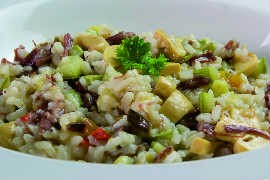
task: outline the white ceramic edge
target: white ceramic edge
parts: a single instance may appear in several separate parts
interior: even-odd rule
[[[185,172],[181,172],[181,169],[197,172],[201,167],[208,166],[212,168],[206,174],[202,175],[202,179],[213,179],[217,176],[211,176],[211,171],[219,172],[222,175],[219,180],[222,180],[222,177],[226,177],[226,179],[239,179],[243,178],[252,180],[258,179],[262,179],[270,177],[268,165],[253,164],[245,157],[258,157],[257,154],[267,154],[267,157],[260,157],[262,162],[266,159],[270,160],[269,154],[270,150],[270,146],[264,148],[241,154],[224,157],[198,161],[186,162],[179,164],[151,165],[121,166],[117,166],[117,171],[114,165],[92,164],[86,164],[75,162],[69,162],[42,158],[11,151],[0,147],[0,160],[6,162],[0,164],[1,169],[11,169],[17,166],[16,173],[12,174],[8,171],[4,171],[0,173],[0,179],[5,176],[5,179],[14,179],[14,175],[22,174],[21,179],[37,178],[38,179],[63,179],[63,174],[69,175],[64,177],[64,179],[85,179],[87,174],[95,173],[94,177],[101,179],[106,179],[109,177],[113,179],[119,177],[121,170],[123,173],[123,178],[134,179],[145,178],[146,174],[150,175],[152,173],[158,173],[158,176],[154,175],[156,179],[171,178],[175,178],[175,171],[179,172],[179,177],[186,178]],[[239,172],[239,171],[244,173],[250,171],[254,171],[254,177],[247,177],[243,176],[239,177],[234,176],[234,172]],[[246,164],[246,163],[250,164],[247,169],[235,168],[234,164]],[[47,170],[54,173],[49,175],[42,172]],[[261,174],[257,175],[256,170],[259,166]],[[112,172],[109,176],[102,172]],[[226,166],[226,171],[231,173],[231,175],[223,171]],[[35,172],[30,170],[35,167]],[[76,172],[72,172],[74,168],[76,168]],[[14,157],[11,159],[6,159],[12,156]],[[37,165],[41,168],[36,168],[35,165]],[[215,165],[223,165],[219,167]],[[58,172],[54,170],[59,170]],[[162,169],[158,168],[162,167]],[[88,173],[84,172],[88,171]]]

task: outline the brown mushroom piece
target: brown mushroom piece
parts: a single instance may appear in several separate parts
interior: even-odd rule
[[[131,126],[131,131],[132,129],[133,133],[139,135],[143,137],[148,137],[150,132],[151,125],[152,124],[148,121],[142,116],[138,113],[132,110],[129,110],[127,118],[127,120]]]
[[[164,31],[160,30],[158,30],[154,33],[154,37],[158,42],[158,46],[165,55],[165,56],[174,61],[180,62],[182,59],[186,54],[186,52],[182,45],[180,40],[178,39],[171,39],[166,35]]]

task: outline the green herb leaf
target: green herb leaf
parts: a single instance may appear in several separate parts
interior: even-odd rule
[[[151,57],[150,52],[151,46],[150,48],[150,43],[143,41],[145,40],[138,37],[139,36],[136,36],[129,38],[122,41],[122,43],[117,50],[118,61],[120,64],[123,71],[131,70],[132,69],[136,69],[141,70],[143,74],[147,74],[157,76],[160,74],[160,70],[164,67],[167,60],[164,55],[160,55],[158,58],[155,58]]]

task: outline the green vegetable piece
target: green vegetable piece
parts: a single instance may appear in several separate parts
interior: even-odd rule
[[[0,80],[0,90],[2,90],[8,87],[9,87],[10,83],[10,77],[8,76],[4,77],[1,77]]]
[[[229,86],[225,80],[215,80],[212,85],[211,88],[215,96],[216,97],[217,97],[225,93],[229,92]]]
[[[114,162],[114,164],[133,164],[134,161],[131,157],[127,156],[119,156]]]
[[[165,148],[163,145],[158,142],[154,141],[151,143],[151,148],[157,153],[158,153],[162,152]]]
[[[200,45],[200,49],[204,51],[207,50],[211,51],[212,53],[216,48],[216,47],[215,43],[211,41],[207,38],[199,40]]]
[[[103,80],[106,81],[107,81],[115,77],[122,75],[121,73],[115,70],[112,66],[108,66],[106,69],[105,73],[104,74]]]
[[[78,93],[74,90],[70,89],[72,90],[68,90],[64,92],[65,99],[67,100],[77,108],[79,108],[83,103],[79,93]]]
[[[91,85],[92,82],[96,80],[102,80],[103,76],[104,75],[88,75],[80,77],[79,81],[82,85],[86,87],[90,85]]]
[[[199,106],[200,112],[205,113],[210,113],[212,110],[215,104],[215,102],[214,97],[212,93],[202,92],[199,96]]]
[[[261,74],[266,74],[267,72],[267,63],[266,58],[262,58],[257,65],[255,70],[252,74],[253,77],[256,77]]]
[[[64,57],[61,62],[60,62],[58,67],[57,70],[59,72],[62,74],[64,79],[74,79],[78,78],[81,74],[81,64],[83,61],[83,59],[81,57],[77,56],[66,56],[68,57]]]
[[[83,53],[83,49],[78,45],[75,45],[70,49],[69,54],[72,56],[82,56],[84,52]]]
[[[216,68],[209,66],[211,67],[205,67],[200,69],[194,70],[194,74],[197,75],[206,77],[210,78],[211,81],[213,81],[220,78],[220,76],[219,72]]]
[[[172,137],[173,133],[173,128],[170,128],[166,129],[156,134],[155,138],[156,136],[156,138],[169,139]]]
[[[143,74],[147,74],[157,76],[161,73],[160,72],[164,67],[167,60],[164,55],[161,54],[158,58],[155,58],[151,57],[150,52],[151,46],[150,48],[150,43],[144,41],[144,39],[140,38],[137,36],[133,36],[133,37],[123,40],[121,45],[117,48],[117,55],[119,64],[122,71],[128,71],[126,70],[136,69],[141,70]]]

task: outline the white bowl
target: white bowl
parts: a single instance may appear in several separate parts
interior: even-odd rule
[[[158,28],[163,28],[165,31],[179,35],[184,35],[192,33],[200,37],[206,37],[224,42],[232,38],[246,44],[249,49],[261,56],[265,56],[270,57],[266,47],[260,46],[269,32],[269,18],[266,11],[256,10],[236,5],[227,4],[220,1],[170,0],[163,1],[153,0],[139,0],[135,1],[121,0],[108,1],[104,0],[82,0],[78,1],[66,0],[48,0],[30,1],[28,0],[7,8],[0,10],[0,57],[5,57],[12,58],[13,49],[20,44],[26,45],[29,49],[32,45],[31,39],[37,42],[51,38],[55,35],[68,32],[74,33],[80,31],[93,24],[107,24],[124,30],[137,32],[148,31],[152,31]],[[155,180],[167,178],[168,179],[226,179],[239,180],[246,179],[255,180],[270,178],[269,159],[270,161],[270,146],[267,147],[250,152],[218,158],[174,164],[122,166],[72,162],[47,159],[24,154],[0,148],[0,179],[87,179],[121,179],[128,178],[129,180],[150,178]],[[266,0],[264,5],[267,6]]]

